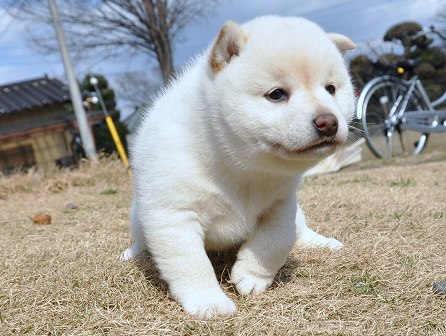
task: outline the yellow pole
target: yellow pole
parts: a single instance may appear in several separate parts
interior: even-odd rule
[[[112,118],[110,115],[107,115],[105,119],[106,119],[106,122],[111,134],[114,141],[120,157],[123,162],[128,169],[128,160],[124,149],[117,131]]]
[[[110,115],[107,115],[105,119],[117,149],[118,153],[126,168],[128,169],[129,164],[128,163],[128,159],[118,133],[112,118]],[[132,175],[131,174],[130,170],[128,170],[129,174],[130,177]]]
[[[96,77],[91,76],[90,81],[96,91],[97,97],[100,103],[105,116],[106,123],[108,127],[113,139],[119,155],[127,170],[130,177],[132,172],[128,169],[129,167],[128,159],[116,128],[112,118],[108,112],[104,102],[100,91],[98,85],[98,81]]]

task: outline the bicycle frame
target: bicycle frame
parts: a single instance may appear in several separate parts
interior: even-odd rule
[[[446,111],[439,110],[435,110],[435,107],[446,101],[446,92],[433,102],[431,102],[421,81],[420,81],[416,75],[406,82],[408,86],[404,94],[399,96],[389,112],[388,121],[393,127],[397,125],[402,129],[408,129],[423,133],[440,132],[446,132]],[[411,96],[415,89],[420,93],[422,99],[429,110],[407,111],[406,108]],[[363,91],[367,91],[377,83],[383,80],[394,81],[397,83],[400,79],[389,75],[385,75],[373,79],[364,86]],[[358,102],[358,107],[364,104],[365,95],[361,95]],[[362,110],[358,109],[357,114],[358,121],[362,119]]]
[[[429,109],[428,110],[408,111],[406,109],[407,104],[403,106],[398,116],[401,122],[400,127],[403,129],[408,129],[424,133],[439,132],[446,132],[446,111],[439,110],[435,110],[435,106],[437,106],[446,100],[446,91],[443,95],[433,102],[431,102],[421,82],[416,75],[407,82],[410,84],[409,89],[405,96],[408,100],[413,91],[414,87],[418,90]],[[412,87],[412,92],[408,92]]]

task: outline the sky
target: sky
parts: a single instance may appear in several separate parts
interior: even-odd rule
[[[318,23],[325,31],[345,34],[358,44],[358,52],[368,53],[370,45],[380,49],[382,38],[387,30],[393,25],[405,21],[416,21],[423,25],[441,24],[435,16],[442,9],[446,12],[446,0],[440,0],[297,0],[220,0],[220,4],[208,18],[187,27],[174,47],[174,62],[178,68],[191,57],[205,49],[217,33],[221,25],[227,20],[231,20],[242,23],[258,16],[268,14],[302,16]],[[50,77],[58,78],[65,81],[63,65],[59,55],[40,55],[29,41],[27,31],[33,29],[32,25],[12,18],[5,9],[8,4],[15,0],[0,0],[0,85],[17,81],[31,79],[46,74]],[[90,59],[76,59],[73,63],[79,79],[89,72],[104,74],[112,87],[122,73],[132,71],[147,73],[148,80],[157,81],[155,71],[156,63],[147,56],[141,54],[131,57],[125,57],[112,60]],[[117,92],[118,104],[124,117],[133,110],[119,99],[119,92]],[[53,35],[44,38],[55,38]]]

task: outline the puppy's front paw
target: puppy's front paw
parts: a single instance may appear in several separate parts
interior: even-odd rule
[[[314,239],[308,241],[302,242],[298,242],[302,247],[307,248],[328,248],[332,250],[339,250],[345,246],[338,240],[334,238],[329,238],[319,235],[314,237]]]
[[[301,233],[298,237],[296,244],[301,247],[306,248],[313,248],[317,247],[322,248],[328,248],[334,250],[339,250],[345,246],[338,240],[334,238],[328,238],[315,232],[308,228]]]
[[[235,284],[236,288],[239,293],[243,295],[254,294],[258,294],[266,290],[272,283],[274,279],[274,275],[272,276],[263,276],[254,273],[245,268],[238,262],[236,262],[232,270],[231,275],[231,283]]]
[[[228,316],[236,313],[237,309],[233,301],[226,296],[220,288],[212,289],[197,291],[178,298],[179,302],[187,313],[191,314],[203,319],[208,319],[220,316]]]
[[[327,242],[325,246],[326,247],[333,250],[339,250],[344,247],[343,243],[336,239],[337,238],[327,238]]]

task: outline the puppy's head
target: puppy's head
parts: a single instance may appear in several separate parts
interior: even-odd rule
[[[214,134],[223,151],[244,167],[268,171],[280,171],[284,173],[296,173],[307,169],[332,152],[347,140],[348,126],[354,112],[354,98],[352,86],[342,56],[345,51],[356,47],[350,39],[340,34],[328,34],[315,24],[303,18],[268,16],[258,18],[241,26],[233,22],[227,22],[222,28],[209,53],[208,82],[204,93],[206,104],[210,104],[210,116]]]

